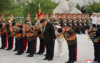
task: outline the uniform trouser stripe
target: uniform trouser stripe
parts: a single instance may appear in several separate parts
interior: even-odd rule
[[[6,49],[7,47],[7,32],[6,35],[5,39],[6,37]]]
[[[13,49],[13,36],[12,39],[12,45],[11,49]]]
[[[77,61],[77,43],[75,43],[75,55],[76,53],[75,57],[76,55],[75,61]]]
[[[34,54],[36,54],[36,48],[37,42],[37,38],[35,38],[35,43],[34,50]]]

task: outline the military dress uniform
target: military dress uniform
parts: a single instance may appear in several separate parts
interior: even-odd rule
[[[5,49],[7,47],[6,36],[6,32],[4,32],[3,24],[1,23],[0,22],[0,26],[1,32],[0,30],[1,34],[1,45],[2,43],[1,49]]]
[[[1,42],[2,44],[1,49],[5,49],[3,48],[7,47],[7,36],[5,32],[4,33],[4,28],[2,28],[3,26],[3,22],[5,22],[5,18],[1,16],[0,19],[0,23],[1,27],[0,28],[2,33],[1,34]]]
[[[24,23],[30,25],[31,25],[31,17],[26,17]]]
[[[80,34],[81,32],[81,25],[82,27],[81,22],[82,22],[80,18],[77,18],[77,33]]]
[[[22,55],[24,49],[23,36],[22,37],[23,30],[19,27],[14,27],[16,30],[15,38],[17,39],[18,45],[18,49],[16,54],[14,55]]]
[[[7,32],[7,38],[8,38],[8,47],[7,50],[11,50],[13,48],[13,36],[14,36],[13,33],[10,30],[9,28],[8,32]],[[9,27],[10,28],[10,27]]]
[[[36,34],[34,30],[30,29],[26,32],[26,36],[28,41],[28,50],[29,54],[28,57],[33,57],[35,49],[35,44]]]
[[[74,19],[72,19],[72,28],[75,33],[76,33],[77,23],[78,22]]]
[[[69,55],[69,59],[68,62],[65,63],[74,63],[74,61],[77,61],[77,39],[75,34],[73,30],[69,27],[65,27],[64,29],[65,31],[63,35],[64,35],[64,37],[68,44]],[[65,30],[68,29],[70,30]]]
[[[84,34],[85,34],[86,22],[85,18],[83,17],[80,19],[82,20],[81,24],[82,24],[81,32]]]
[[[85,17],[86,21],[86,28],[89,29],[91,24],[91,22],[88,16],[86,19]]]
[[[94,29],[93,27],[89,33],[89,35],[93,43],[94,49],[94,61],[97,61],[99,63],[100,61],[100,25],[98,29],[97,29],[95,25]]]
[[[8,45],[7,51],[8,50],[14,49],[13,48],[13,41],[14,43],[13,39],[14,41],[14,36],[10,29],[10,27],[11,27],[15,26],[15,17],[14,16],[10,16],[8,17],[9,29],[7,33]]]

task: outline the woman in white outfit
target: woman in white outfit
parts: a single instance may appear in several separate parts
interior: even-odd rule
[[[58,57],[60,57],[64,56],[65,50],[66,45],[64,48],[65,40],[63,36],[63,34],[59,33],[58,32],[58,28],[62,28],[60,26],[56,26],[55,30],[56,38],[57,36],[58,48]]]

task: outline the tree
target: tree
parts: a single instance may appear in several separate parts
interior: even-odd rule
[[[76,7],[77,9],[81,10],[81,8],[79,4],[77,4]]]
[[[10,8],[11,2],[10,0],[0,0],[0,12],[2,12]]]
[[[93,2],[93,4],[90,3],[87,7],[86,5],[86,12],[91,14],[94,13],[100,13],[100,3]]]
[[[53,10],[57,5],[58,4],[50,0],[32,0],[31,4],[30,2],[26,7],[25,5],[24,11],[24,15],[25,17],[27,13],[31,13],[31,17],[34,18],[35,14],[38,13],[39,7],[38,5],[40,4],[42,12],[42,13],[46,13],[51,14]],[[33,19],[32,18],[32,20],[33,20]]]

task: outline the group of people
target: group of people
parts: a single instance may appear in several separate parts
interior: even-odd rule
[[[100,14],[98,13],[93,13],[92,17],[91,15],[92,23],[92,27],[88,30],[88,34],[93,43],[94,49],[94,61],[97,61],[95,62],[100,63]]]
[[[85,31],[90,28],[91,22],[90,15],[88,14],[68,14],[62,13],[64,14],[60,14],[56,13],[58,14],[53,15],[55,14],[51,14],[50,17],[48,17],[49,15],[48,14],[44,14],[43,17],[44,18],[46,19],[53,24],[60,25],[61,27],[68,26],[66,27],[71,27],[74,31],[76,33],[81,34],[81,33],[85,34]]]
[[[17,51],[16,55],[22,55],[26,50],[27,52],[25,53],[29,53],[28,57],[33,57],[36,52],[37,37],[39,37],[40,40],[39,51],[37,54],[42,55],[45,51],[46,48],[46,52],[44,60],[49,60],[49,61],[53,60],[54,54],[54,50],[55,40],[56,38],[58,42],[58,46],[59,56],[60,57],[64,56],[63,46],[64,46],[63,44],[65,39],[68,45],[69,55],[69,60],[65,63],[75,63],[73,62],[77,61],[77,40],[76,33],[80,34],[81,33],[85,34],[86,29],[87,30],[90,36],[91,34],[91,28],[93,28],[89,25],[91,25],[91,22],[89,14],[64,14],[66,13],[60,14],[51,14],[50,16],[47,14],[42,14],[40,19],[38,14],[36,14],[34,19],[33,21],[31,20],[31,16],[29,12],[27,15],[27,16],[24,21],[23,24],[22,24],[18,22],[16,22],[16,20],[12,13],[10,13],[8,18],[6,21],[3,14],[0,15],[0,28],[1,42],[2,44],[1,49],[3,49],[7,48],[7,50],[12,50],[13,46],[13,40],[15,37],[15,50],[13,51]],[[32,26],[32,23],[30,22],[34,22]]]

